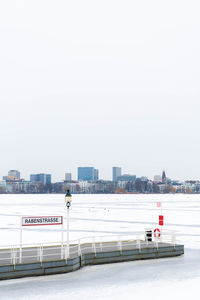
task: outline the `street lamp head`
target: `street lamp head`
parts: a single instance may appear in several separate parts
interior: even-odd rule
[[[66,195],[65,196],[65,200],[67,208],[69,208],[71,205],[72,200],[72,196],[69,189],[68,188]]]

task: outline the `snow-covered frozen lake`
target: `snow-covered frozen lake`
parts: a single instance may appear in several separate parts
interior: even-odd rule
[[[170,230],[175,230],[179,241],[185,245],[185,255],[181,257],[134,262],[130,262],[97,266],[86,267],[73,273],[58,275],[4,281],[0,282],[0,299],[90,299],[120,299],[124,297],[128,299],[139,298],[163,299],[174,298],[187,299],[191,296],[195,299],[199,299],[198,287],[200,283],[200,195],[73,195],[70,211],[70,240],[83,237],[119,234],[130,234],[143,231],[147,228],[157,227],[160,210],[156,205],[157,201],[162,201],[165,229]],[[0,223],[1,245],[14,244],[19,244],[20,216],[64,215],[64,228],[66,228],[66,209],[63,195],[0,195]],[[30,243],[61,242],[61,226],[37,226],[23,229],[23,243]]]

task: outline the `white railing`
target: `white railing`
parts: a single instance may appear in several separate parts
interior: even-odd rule
[[[22,248],[20,245],[7,246],[1,247],[0,252],[0,266],[5,265],[13,264],[14,265],[21,263],[28,263],[37,262],[42,263],[46,261],[51,261],[63,259],[69,259],[81,256],[87,253],[91,253],[95,254],[101,252],[118,251],[121,253],[125,250],[139,249],[140,252],[142,248],[149,247],[155,247],[157,248],[162,247],[167,244],[174,245],[174,248],[177,243],[176,238],[176,232],[162,231],[160,237],[155,237],[152,229],[152,239],[147,238],[146,233],[136,233],[132,235],[123,235],[95,236],[81,238],[77,240],[70,241],[69,253],[67,247],[67,243],[65,242],[61,244],[55,243],[31,244],[24,244]]]

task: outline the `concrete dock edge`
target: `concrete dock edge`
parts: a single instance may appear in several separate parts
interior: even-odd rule
[[[32,263],[11,265],[0,266],[0,280],[18,278],[34,276],[48,275],[53,274],[58,274],[71,272],[79,269],[84,266],[102,264],[131,261],[149,259],[154,259],[170,257],[175,257],[184,254],[184,245],[170,245],[166,247],[150,247],[139,249],[116,251],[104,252],[90,253],[79,256],[67,260],[61,259],[63,260],[48,261],[40,263]]]

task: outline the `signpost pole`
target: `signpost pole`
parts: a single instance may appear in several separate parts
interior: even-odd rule
[[[61,235],[61,259],[63,259],[63,222],[62,220],[62,224]]]
[[[69,256],[69,207],[67,207],[67,259]]]
[[[20,218],[20,248],[19,263],[23,262],[22,261],[22,218]]]

